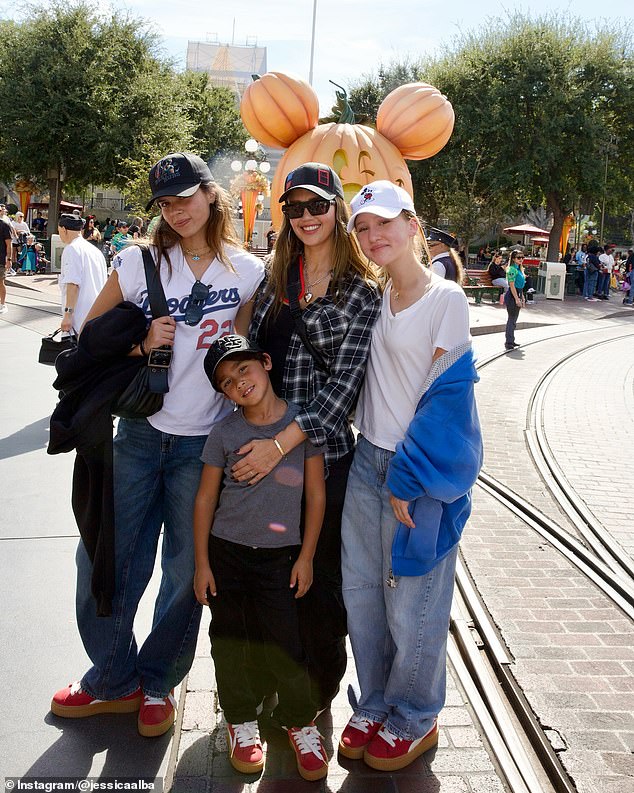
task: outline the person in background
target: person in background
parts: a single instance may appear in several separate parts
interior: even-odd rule
[[[597,298],[594,296],[596,291],[598,277],[601,267],[601,263],[599,259],[599,254],[602,250],[597,241],[593,240],[587,245],[587,257],[585,263],[584,297],[587,302],[596,302]]]
[[[598,298],[604,300],[609,300],[610,285],[612,274],[615,264],[613,252],[617,246],[610,243],[606,244],[603,252],[599,256],[601,267],[598,278],[597,286],[596,290]]]
[[[30,233],[30,229],[28,225],[24,220],[24,213],[18,210],[15,214],[12,224],[14,232],[14,236],[12,244],[12,261],[17,262],[19,252],[26,239],[26,235]]]
[[[585,273],[585,266],[587,258],[587,246],[584,242],[576,252],[574,257],[575,263],[576,279],[576,285],[579,295],[584,295]]]
[[[42,212],[38,210],[36,213],[36,218],[32,222],[32,228],[37,234],[42,235],[46,232],[47,220],[42,216]]]
[[[101,247],[101,235],[95,224],[95,215],[88,215],[82,233],[83,238],[92,244],[97,247]]]
[[[504,296],[504,302],[507,312],[507,321],[505,331],[505,347],[508,351],[520,346],[515,340],[515,330],[520,310],[525,305],[524,290],[526,282],[523,265],[524,253],[519,250],[513,250],[510,255],[506,275],[509,287]]]
[[[6,207],[0,204],[0,314],[5,314],[8,310],[6,303],[6,294],[5,277],[12,268],[11,252],[12,228],[10,223],[2,219],[2,211],[6,216]]]
[[[104,243],[110,243],[111,240],[116,230],[115,219],[106,218],[103,230],[103,235]]]
[[[113,237],[110,244],[112,255],[114,257],[127,245],[132,241],[132,237],[129,234],[129,223],[124,220],[117,221],[117,232]]]
[[[277,237],[277,233],[274,228],[272,223],[266,233],[267,243],[267,253],[271,253],[273,249]]]
[[[430,265],[431,270],[441,277],[462,285],[464,274],[461,260],[457,253],[458,245],[457,239],[451,235],[437,228],[429,227],[425,229],[425,236],[430,253],[432,257]]]
[[[503,257],[502,253],[498,251],[494,251],[492,260],[487,269],[490,276],[492,285],[502,288],[505,293],[508,289],[508,282],[506,278],[506,270],[503,264]]]
[[[84,238],[82,233],[83,225],[82,219],[69,214],[62,214],[58,221],[58,233],[64,246],[62,253],[59,283],[61,294],[62,316],[61,328],[64,333],[78,335],[89,311],[105,284],[107,276],[105,260],[101,252]]]

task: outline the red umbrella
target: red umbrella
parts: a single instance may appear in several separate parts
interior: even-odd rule
[[[549,231],[537,227],[529,224],[524,224],[511,227],[503,228],[504,233],[513,234],[517,234],[522,236],[522,244],[526,245],[526,236],[544,235],[549,236]]]

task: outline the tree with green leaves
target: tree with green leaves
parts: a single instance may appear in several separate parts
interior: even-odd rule
[[[463,238],[469,239],[475,230],[492,216],[518,215],[529,206],[545,206],[554,218],[547,257],[556,259],[564,218],[581,203],[601,203],[605,178],[602,166],[609,150],[609,181],[617,180],[623,192],[631,182],[631,164],[634,152],[634,76],[631,35],[627,26],[593,28],[577,20],[552,16],[533,18],[516,13],[460,38],[448,55],[419,64],[419,79],[437,86],[451,100],[457,117],[454,132],[447,146],[435,157],[412,168],[420,208],[425,210],[430,194],[440,216],[447,216]],[[628,200],[631,207],[634,199],[630,190]],[[355,90],[350,101],[355,108]]]
[[[42,186],[48,183],[51,194],[49,231],[55,232],[60,183],[73,193],[90,184],[119,187],[139,207],[147,193],[147,173],[150,165],[169,151],[190,150],[208,158],[224,147],[239,147],[245,135],[234,101],[226,90],[209,88],[206,75],[176,74],[171,64],[159,57],[157,40],[143,21],[120,11],[107,16],[91,0],[55,1],[33,8],[24,22],[0,21],[0,175],[6,179],[27,178]]]

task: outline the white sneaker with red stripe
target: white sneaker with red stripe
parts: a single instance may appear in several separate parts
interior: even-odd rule
[[[235,724],[227,723],[227,728],[229,748],[229,759],[234,769],[242,773],[251,774],[260,772],[264,766],[264,754],[257,721]]]
[[[369,743],[364,752],[363,759],[368,766],[377,770],[394,771],[406,767],[422,754],[437,745],[438,739],[438,730],[437,723],[435,720],[433,725],[426,735],[414,740],[403,739],[392,733],[384,726]]]

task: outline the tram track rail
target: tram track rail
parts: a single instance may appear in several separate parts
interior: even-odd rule
[[[513,660],[460,555],[456,571],[456,592],[451,614],[448,653],[449,661],[463,688],[507,785],[513,793],[574,793],[576,786],[563,765],[513,673]],[[479,476],[477,486],[504,506],[548,542],[600,589],[619,610],[634,621],[634,572],[631,559],[612,541],[608,533],[567,482],[547,442],[541,423],[544,403],[552,380],[565,364],[583,353],[582,349],[561,357],[540,379],[530,396],[525,434],[528,449],[541,480],[579,535],[580,539],[507,486],[484,471]],[[503,352],[488,357],[478,365],[480,369],[507,354]],[[634,335],[626,332],[597,343],[608,344]]]

